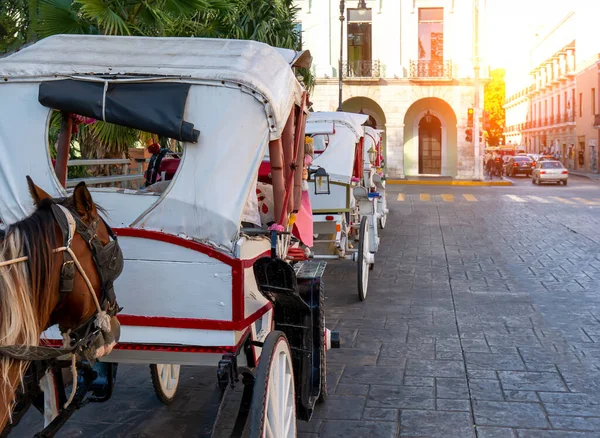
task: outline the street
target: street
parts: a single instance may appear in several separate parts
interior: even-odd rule
[[[428,437],[443,438],[583,438],[600,436],[600,252],[600,183],[572,176],[568,186],[533,186],[530,178],[516,177],[512,187],[462,187],[389,185],[387,196],[390,213],[371,277],[366,302],[357,301],[355,265],[351,262],[328,263],[326,285],[328,326],[341,332],[342,348],[328,352],[328,380],[330,395],[309,423],[299,423],[302,438]],[[203,420],[203,406],[216,383],[216,370],[184,367],[176,400],[169,406],[162,405],[153,394],[148,366],[120,365],[114,396],[107,403],[87,406],[74,415],[57,437],[193,437]],[[30,436],[41,424],[41,415],[32,409],[12,436]],[[226,408],[220,426],[221,430],[233,427]]]

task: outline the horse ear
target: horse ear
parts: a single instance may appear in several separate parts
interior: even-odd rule
[[[80,182],[75,188],[73,192],[74,206],[76,211],[82,219],[91,219],[97,215],[97,211],[91,195],[85,183],[86,182]]]
[[[45,199],[51,199],[52,197],[47,193],[36,185],[28,174],[26,177],[30,194],[33,200],[36,207],[39,206],[40,202]]]

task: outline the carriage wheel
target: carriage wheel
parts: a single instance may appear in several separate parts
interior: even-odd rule
[[[358,289],[359,301],[364,301],[367,295],[369,271],[370,270],[369,255],[369,239],[368,220],[366,216],[363,216],[360,222],[359,237],[358,260],[357,259]]]
[[[174,398],[178,387],[180,371],[180,365],[174,364],[151,364],[150,367],[152,383],[157,398],[164,404],[170,404]]]
[[[321,379],[320,392],[317,402],[322,404],[326,400],[328,393],[326,374],[326,349],[324,339],[323,339],[326,328],[325,321],[324,284],[322,280],[319,289],[319,326],[318,328],[321,335],[320,368]]]
[[[384,214],[384,215],[380,217],[378,221],[380,229],[385,229],[386,224],[387,220],[387,213]],[[381,205],[381,209],[383,212],[387,208],[387,204],[384,196],[383,200],[380,200]]]
[[[250,421],[249,438],[295,438],[297,434],[294,377],[293,373],[291,353],[285,334],[279,331],[272,331],[267,337],[263,345],[261,355],[257,369],[250,415]]]

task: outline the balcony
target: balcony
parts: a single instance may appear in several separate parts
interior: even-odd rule
[[[453,78],[452,71],[452,60],[410,60],[410,79],[427,80],[450,80]]]
[[[381,64],[379,60],[353,60],[351,61],[344,61],[342,64],[342,69],[343,79],[356,78],[375,78],[377,79],[381,77]]]

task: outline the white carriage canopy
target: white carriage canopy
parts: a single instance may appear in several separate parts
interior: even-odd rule
[[[249,194],[254,191],[258,169],[269,141],[280,137],[293,105],[300,104],[303,90],[290,66],[310,62],[310,54],[273,48],[265,44],[252,41],[190,38],[163,38],[60,35],[47,38],[18,52],[0,59],[0,152],[5,159],[0,160],[0,219],[9,224],[23,218],[34,210],[24,175],[30,175],[39,186],[55,197],[67,195],[53,172],[48,150],[48,127],[51,108],[75,113],[176,138],[184,142],[184,157],[171,185],[159,198],[133,194],[92,192],[93,197],[109,211],[111,225],[153,229],[197,239],[231,250],[238,235],[241,214]],[[139,214],[118,211],[140,207]]]
[[[325,151],[316,157],[313,162],[313,166],[319,166],[325,169],[329,175],[331,182],[350,183],[353,172],[356,144],[364,134],[364,127],[361,125],[367,121],[369,115],[339,112],[311,112],[307,120],[306,134],[329,134],[329,143]],[[336,133],[330,134],[334,128]]]
[[[364,166],[366,167],[370,166],[370,159],[368,151],[372,147],[376,147],[377,143],[381,142],[381,135],[383,131],[373,128],[369,126],[365,126],[365,137],[363,154],[364,160]]]

